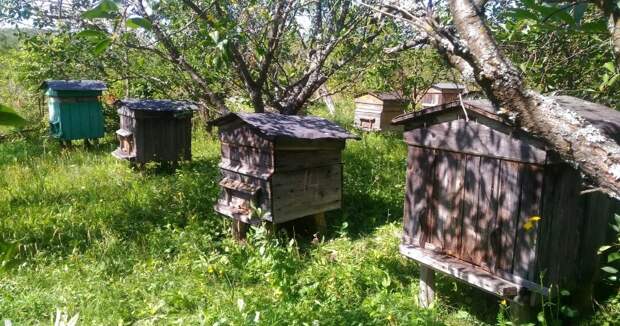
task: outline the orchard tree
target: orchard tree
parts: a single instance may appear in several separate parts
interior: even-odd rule
[[[491,2],[484,0],[452,0],[435,2],[437,1],[401,1],[393,1],[378,7],[367,4],[363,5],[372,8],[383,14],[403,22],[413,29],[404,47],[426,44],[433,47],[466,77],[475,80],[495,106],[522,128],[542,138],[567,161],[575,165],[594,183],[603,191],[617,198],[620,197],[620,146],[612,139],[604,135],[601,131],[574,112],[550,97],[542,95],[528,87],[520,70],[514,66],[500,48],[488,25],[489,21],[485,14],[486,6]]]

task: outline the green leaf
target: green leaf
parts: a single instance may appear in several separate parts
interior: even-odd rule
[[[118,5],[114,1],[110,0],[102,0],[98,5],[93,8],[82,13],[82,17],[86,19],[108,18],[112,18],[117,14],[118,10]]]
[[[610,263],[620,259],[620,252],[615,252],[610,254],[609,254],[607,262]]]
[[[84,38],[91,40],[100,40],[108,36],[107,35],[107,34],[101,31],[95,30],[84,30],[76,34],[77,37]]]
[[[527,19],[538,20],[538,17],[533,13],[527,10],[523,9],[514,9],[507,14],[511,17],[512,17],[517,20],[522,20]]]
[[[618,271],[616,268],[609,266],[603,266],[605,267],[600,268],[604,271],[611,274],[615,274],[619,272]]]
[[[93,52],[95,55],[99,55],[101,54],[111,45],[112,41],[110,38],[107,38],[96,44],[93,50]]]
[[[581,25],[581,30],[582,30],[589,33],[604,33],[607,31],[607,27],[605,22],[601,20],[598,21],[588,22]]]
[[[606,69],[612,73],[614,73],[616,72],[615,68],[615,64],[612,62],[607,62],[602,66]]]
[[[0,125],[11,126],[21,126],[23,125],[27,122],[17,114],[14,109],[10,108],[7,106],[0,104]]]
[[[612,247],[609,245],[603,245],[605,246],[601,246],[598,250],[598,254],[600,254],[604,252],[610,248]]]
[[[126,26],[130,28],[143,28],[147,30],[151,30],[152,28],[152,23],[148,20],[144,18],[140,17],[134,17],[127,19]]]
[[[567,290],[561,290],[560,293],[562,296],[569,296],[570,294],[571,293]]]

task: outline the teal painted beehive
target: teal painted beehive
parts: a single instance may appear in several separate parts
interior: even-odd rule
[[[65,141],[84,139],[96,139],[104,136],[104,127],[102,107],[99,98],[103,90],[107,89],[106,85],[103,81],[87,80],[48,80],[43,83],[41,87],[45,92],[47,99],[49,115],[50,131],[52,137]]]

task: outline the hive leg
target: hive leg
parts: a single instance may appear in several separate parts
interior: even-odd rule
[[[420,278],[419,301],[419,305],[424,308],[428,308],[433,302],[435,298],[435,291],[434,272],[431,268],[421,265],[420,268]]]
[[[316,232],[320,234],[320,235],[324,235],[327,229],[325,214],[324,212],[320,213],[319,213],[312,215],[312,218],[313,222]]]
[[[238,220],[233,220],[232,227],[232,233],[235,240],[240,241],[245,241],[247,234],[248,229],[249,231],[249,224],[243,222]]]
[[[519,325],[531,323],[535,320],[537,309],[534,308],[534,303],[535,301],[530,292],[526,292],[524,293],[520,293],[514,300],[510,302],[510,319],[514,325]]]

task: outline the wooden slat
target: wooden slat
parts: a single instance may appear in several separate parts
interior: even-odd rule
[[[435,252],[434,251],[415,246],[400,245],[400,253],[406,257],[414,260],[435,270],[452,276],[467,283],[497,296],[511,298],[516,296],[521,286],[512,282],[492,274],[478,267],[448,255]]]
[[[433,219],[434,239],[433,244],[447,253],[458,257],[460,244],[462,221],[461,209],[463,189],[465,161],[462,154],[458,154],[440,151],[438,151],[435,173],[435,178],[432,201],[433,209]]]
[[[270,170],[273,168],[273,164],[271,151],[257,148],[235,144],[221,143],[221,156],[223,161],[226,160],[228,165],[242,166],[249,169],[261,169]]]
[[[537,275],[535,275],[534,266],[536,247],[536,240],[538,232],[538,222],[531,221],[532,216],[536,216],[540,217],[541,196],[543,177],[543,168],[537,166],[525,164],[521,166],[521,195],[515,247],[514,251],[513,274],[523,277],[529,280],[536,281]]]
[[[430,231],[428,224],[430,220],[429,213],[430,213],[429,202],[430,196],[432,192],[432,187],[434,175],[434,166],[435,154],[433,150],[425,149],[409,145],[408,154],[406,184],[404,210],[404,242],[424,246],[429,239]]]
[[[464,190],[462,210],[462,217],[461,251],[459,256],[464,260],[471,263],[478,263],[475,258],[478,251],[481,250],[477,231],[477,225],[479,216],[478,209],[479,192],[480,184],[479,180],[481,157],[477,156],[467,155],[465,157],[466,162],[464,180]]]
[[[275,156],[275,167],[279,172],[284,171],[288,171],[299,170],[313,167],[328,166],[342,163],[340,150],[332,150],[328,151],[276,151]]]
[[[531,144],[525,139],[518,139],[510,135],[500,132],[480,123],[473,121],[455,120],[433,125],[426,128],[419,128],[405,132],[405,142],[411,145],[421,146],[483,156],[500,158],[515,161],[541,164],[545,164],[546,151]]]
[[[499,239],[498,238],[499,234],[494,232],[497,228],[497,211],[499,195],[499,181],[500,167],[499,160],[490,158],[482,157],[480,160],[480,171],[476,181],[478,184],[478,198],[476,224],[476,231],[477,237],[475,250],[473,254],[473,259],[475,264],[480,266],[487,270],[491,271],[495,269],[496,259],[495,254],[498,250]]]
[[[219,185],[225,188],[238,191],[247,193],[251,195],[255,195],[258,190],[260,189],[259,186],[252,184],[247,184],[241,181],[227,178],[223,178],[219,183]]]
[[[244,123],[240,121],[236,121],[228,125],[219,127],[219,136],[222,143],[243,145],[262,149],[268,151],[273,149],[273,144],[270,140],[263,138],[260,134]]]
[[[499,223],[499,231],[501,240],[500,247],[500,251],[498,252],[496,268],[506,272],[512,272],[517,222],[519,215],[519,209],[521,190],[521,164],[507,161],[502,161],[500,171],[500,195],[497,219]]]
[[[274,223],[279,223],[304,216],[340,208],[342,197],[342,164],[336,164],[330,166],[285,172],[276,171],[272,177],[271,185],[273,193],[273,209],[272,214]]]
[[[339,139],[299,139],[281,138],[277,138],[275,142],[275,147],[277,151],[286,150],[341,150],[345,148],[345,140]]]

